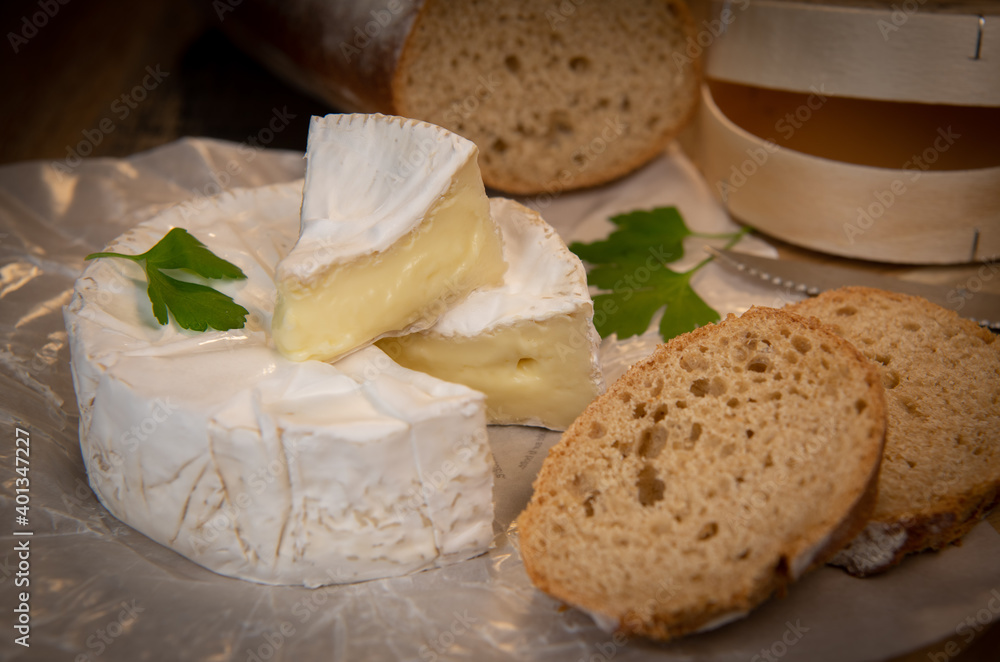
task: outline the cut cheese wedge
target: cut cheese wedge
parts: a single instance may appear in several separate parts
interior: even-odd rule
[[[569,250],[558,235],[537,213],[511,200],[496,198],[491,200],[491,211],[504,239],[504,258],[509,266],[501,286],[479,290],[443,314],[436,324],[425,332],[381,340],[377,345],[402,365],[486,393],[490,423],[536,425],[558,430],[566,428],[605,387],[598,357],[600,339],[593,324],[593,307],[582,262]]]
[[[302,203],[300,240],[277,267],[278,294],[272,329],[276,348],[291,359],[333,360],[385,336],[400,335],[430,327],[442,312],[477,288],[500,283],[505,268],[500,237],[492,221],[473,143],[432,124],[382,115],[333,115],[312,118],[308,139],[306,179]]]
[[[193,216],[182,205],[171,208],[120,237],[110,248],[129,255],[144,252],[173,227],[185,227],[217,255],[241,267],[247,280],[210,282],[249,311],[246,328],[227,331],[189,332],[172,322],[162,327],[153,317],[141,266],[126,260],[104,258],[90,263],[78,281],[65,313],[80,420],[81,451],[92,489],[114,516],[156,541],[218,573],[270,584],[321,585],[400,575],[469,558],[485,551],[492,539],[492,469],[483,396],[473,390],[400,367],[374,346],[365,348],[336,363],[290,360],[276,351],[267,337],[275,294],[273,267],[297,240],[301,181],[284,185],[239,191],[212,199]]]

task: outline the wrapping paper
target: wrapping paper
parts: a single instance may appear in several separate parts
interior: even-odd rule
[[[531,496],[531,482],[558,433],[526,427],[490,427],[490,440],[496,463],[494,543],[488,554],[457,565],[401,578],[314,589],[264,586],[216,575],[142,536],[106,513],[89,489],[78,447],[78,416],[61,313],[86,255],[165,206],[205,198],[223,189],[288,181],[304,175],[301,153],[258,150],[220,141],[187,139],[125,159],[94,159],[65,172],[39,161],[0,167],[0,430],[0,578],[2,585],[0,659],[9,660],[551,660],[864,660],[883,659],[950,637],[960,642],[977,633],[973,625],[1000,602],[1000,534],[987,522],[980,523],[960,546],[911,558],[889,574],[861,581],[833,568],[819,569],[742,620],[715,631],[664,644],[622,638],[600,630],[585,613],[566,608],[532,587],[518,558],[515,518]],[[539,210],[567,241],[599,239],[610,231],[609,215],[661,205],[676,205],[692,228],[710,233],[734,228],[693,167],[676,145],[651,164],[614,185],[566,195],[542,195],[524,202]],[[788,296],[765,285],[743,281],[710,263],[695,276],[694,287],[720,313],[741,312],[753,304],[782,305]],[[653,332],[623,341],[606,340],[600,351],[609,383],[657,344]],[[22,601],[28,604],[29,648],[17,643],[19,618]],[[682,269],[702,257],[701,240],[689,238]],[[739,249],[771,256],[775,251],[761,241],[747,237]],[[29,477],[27,510],[18,511],[17,478]],[[17,438],[29,438],[30,464],[17,462]],[[27,567],[19,554],[29,540]],[[20,512],[27,512],[27,525],[15,523]]]

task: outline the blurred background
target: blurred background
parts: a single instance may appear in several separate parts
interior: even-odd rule
[[[30,159],[65,159],[91,151],[90,156],[124,156],[188,136],[213,137],[237,142],[257,140],[277,112],[287,121],[265,147],[304,150],[309,115],[329,113],[330,108],[283,83],[232,45],[217,27],[212,1],[176,0],[4,0],[0,5],[0,23],[4,36],[1,72],[4,99],[0,99],[0,164]],[[46,20],[37,15],[47,9]],[[219,0],[227,5],[238,0]]]

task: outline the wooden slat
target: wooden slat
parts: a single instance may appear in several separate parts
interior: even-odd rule
[[[1000,23],[1000,5],[988,2],[877,2],[853,0],[829,0],[825,2],[789,2],[785,0],[759,0],[747,1],[713,0],[713,14],[725,24],[725,31],[714,39],[708,54],[707,75],[716,79],[787,90],[806,91],[822,85],[833,95],[889,100],[991,106],[1000,106],[1000,41],[985,38],[986,26]]]

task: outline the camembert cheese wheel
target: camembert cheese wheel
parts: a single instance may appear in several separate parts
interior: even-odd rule
[[[298,239],[302,181],[221,195],[193,215],[184,204],[169,209],[118,238],[108,249],[132,255],[146,251],[173,227],[184,227],[217,255],[243,269],[247,280],[210,282],[250,312],[244,329],[198,333],[184,330],[173,321],[162,327],[153,316],[141,266],[123,259],[100,259],[88,264],[65,311],[80,418],[81,449],[91,487],[115,518],[217,573],[265,583],[315,586],[400,575],[469,558],[484,552],[492,539],[492,461],[486,433],[484,395],[398,366],[376,347],[368,347],[335,364],[288,359],[274,348],[269,332],[275,296],[274,268]]]

